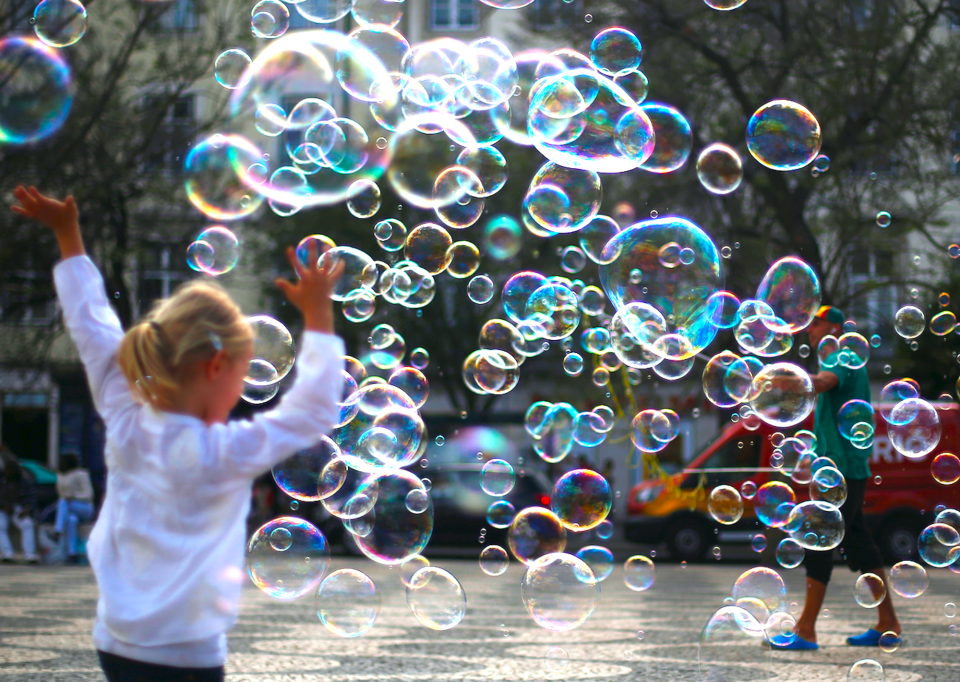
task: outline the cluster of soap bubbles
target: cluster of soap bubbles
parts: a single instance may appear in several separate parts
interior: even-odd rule
[[[551,403],[544,401],[539,401],[532,404],[527,410],[524,421],[525,428],[532,438],[534,451],[546,462],[553,463],[563,460],[571,451],[575,445],[590,448],[600,445],[615,425],[615,414],[608,406],[600,406],[591,411],[579,412],[569,403]]]
[[[519,386],[521,365],[557,344],[564,348],[563,371],[608,391],[618,374],[635,386],[644,372],[672,382],[688,376],[701,357],[703,395],[749,428],[798,429],[817,404],[813,381],[804,368],[785,359],[821,305],[821,285],[813,268],[796,256],[772,263],[750,298],[727,291],[724,264],[731,247],[718,248],[708,230],[679,214],[642,219],[624,202],[601,215],[604,176],[638,170],[662,176],[683,169],[694,153],[693,126],[677,107],[649,100],[640,38],[621,26],[599,31],[585,54],[570,48],[513,52],[496,38],[410,40],[398,30],[404,4],[379,0],[258,0],[250,9],[249,29],[264,47],[256,53],[230,47],[215,59],[212,76],[229,94],[229,112],[244,134],[222,131],[197,142],[185,159],[183,181],[188,200],[209,222],[186,249],[188,267],[204,275],[224,276],[240,262],[240,240],[227,225],[268,209],[280,217],[342,202],[357,220],[369,220],[380,257],[317,233],[304,238],[295,249],[300,263],[345,266],[332,296],[352,324],[372,320],[380,301],[417,311],[433,302],[445,275],[465,282],[470,301],[491,311],[458,377],[473,394],[501,396]],[[408,607],[419,623],[435,631],[456,627],[466,615],[467,596],[456,577],[421,557],[435,526],[430,482],[409,469],[426,455],[427,433],[420,411],[429,397],[427,349],[412,349],[394,326],[379,323],[371,330],[363,360],[347,356],[335,430],[272,468],[275,483],[294,501],[316,502],[342,523],[351,543],[375,563],[401,567]],[[486,576],[504,576],[512,558],[524,566],[520,597],[532,620],[549,631],[571,631],[592,616],[615,562],[609,549],[594,544],[566,554],[567,534],[592,530],[601,541],[611,538],[614,494],[603,475],[580,467],[557,478],[548,503],[518,510],[508,498],[517,477],[506,459],[489,459],[479,475],[489,527],[506,530],[506,546],[484,545],[478,563]],[[715,522],[732,526],[751,508],[764,526],[784,532],[775,552],[780,567],[797,567],[807,551],[833,551],[843,540],[847,483],[833,460],[817,456],[817,436],[803,429],[788,437],[777,432],[771,466],[808,495],[779,480],[713,487],[705,504]],[[379,589],[365,573],[349,568],[328,574],[330,547],[320,530],[303,519],[285,516],[262,525],[249,540],[247,570],[256,586],[275,598],[292,599],[313,592],[319,621],[338,637],[358,637],[374,626],[382,605]],[[4,84],[0,143],[25,144],[54,134],[69,114],[74,86],[60,49],[79,41],[86,30],[87,12],[77,0],[42,0],[34,12],[35,39],[15,37],[0,40],[0,79]],[[693,156],[699,182],[712,196],[737,192],[751,157],[768,170],[828,172],[831,159],[820,154],[821,128],[814,114],[797,102],[776,100],[761,105],[745,124],[746,157],[725,141],[711,141]],[[761,642],[789,643],[795,635],[782,577],[770,568],[754,568],[735,581],[729,603],[712,616],[701,636],[700,669],[768,663]],[[676,411],[646,407],[629,416],[604,404],[584,411],[566,401],[530,404],[523,422],[539,458],[550,465],[606,441],[621,417],[636,451],[654,457],[681,434]],[[937,409],[920,397],[917,383],[901,379],[883,388],[880,411],[893,447],[909,458],[922,459],[936,448],[941,431]],[[293,337],[280,321],[260,314],[250,318],[255,353],[244,380],[244,400],[262,404],[274,398],[297,360]],[[481,269],[485,257],[506,264],[523,248],[524,230],[541,239],[562,235],[576,243],[557,249],[558,276],[520,270],[499,284]],[[919,535],[920,559],[932,567],[955,566],[960,550],[960,513],[948,508]],[[502,140],[543,155],[514,212],[490,215],[489,204],[511,179]],[[846,324],[840,336],[826,336],[815,350],[821,369],[865,367],[872,343]],[[876,424],[872,405],[855,399],[842,406],[836,422],[841,436],[858,449],[871,449]],[[913,598],[925,592],[929,580],[921,564],[901,561],[890,573],[890,590]],[[637,593],[653,587],[656,569],[650,557],[636,555],[622,566],[625,585]],[[908,341],[929,326],[920,307],[905,305],[896,313],[895,330]],[[409,224],[385,212],[382,188],[388,187],[405,204],[430,213]],[[930,463],[933,477],[946,486],[960,480],[960,458],[943,452]],[[857,601],[871,609],[886,595],[883,581],[869,573],[856,583]],[[943,310],[929,320],[930,333],[944,337],[957,329],[956,315]],[[703,356],[723,331],[737,347]],[[290,32],[291,12],[316,25],[314,30]],[[529,4],[528,0],[483,0],[502,11]],[[717,11],[737,8],[744,0],[707,0]],[[346,35],[332,28],[349,13],[356,27]],[[573,277],[596,265],[599,285]],[[313,95],[289,101],[290,84]],[[752,548],[763,552],[767,536],[756,534]],[[850,672],[870,673],[870,661],[860,661]],[[892,217],[881,211],[876,222],[886,228]]]

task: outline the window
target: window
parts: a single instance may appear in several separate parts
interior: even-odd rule
[[[195,116],[195,95],[183,95],[178,97],[164,96],[150,96],[145,101],[145,118],[147,134],[152,136],[149,146],[147,166],[149,170],[158,170],[171,174],[181,174],[186,157],[189,153],[196,125]],[[154,128],[157,116],[163,116],[159,126]]]
[[[199,21],[194,0],[173,0],[152,25],[151,30],[159,33],[192,32],[197,30]],[[156,4],[149,3],[148,11],[157,11],[152,9]]]
[[[186,263],[186,248],[167,244],[144,244],[141,258],[141,276],[138,295],[139,309],[141,313],[148,311],[156,300],[169,297],[178,284],[190,277]]]
[[[566,25],[578,25],[574,22],[583,23],[583,12],[580,0],[572,0],[568,2],[564,0],[536,0],[529,6],[532,14],[528,15],[534,28],[541,30],[554,29]]]
[[[897,307],[897,293],[895,285],[885,283],[895,272],[896,257],[892,250],[880,248],[864,248],[860,247],[853,249],[849,263],[848,279],[851,304],[845,312],[848,318],[854,320],[858,326],[858,332],[865,335],[882,332],[888,328],[896,313]],[[888,343],[873,350],[872,355],[884,356],[892,352],[892,348]]]
[[[478,3],[474,0],[431,0],[431,28],[435,30],[446,30],[450,29],[471,30],[479,27]]]

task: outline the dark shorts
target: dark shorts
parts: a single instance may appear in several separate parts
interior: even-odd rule
[[[101,667],[105,674],[108,682],[223,682],[225,678],[224,667],[208,668],[184,668],[147,663],[126,658],[97,650]]]
[[[883,567],[883,561],[879,550],[868,530],[863,512],[863,506],[868,479],[856,480],[846,479],[848,497],[841,508],[845,527],[845,534],[840,546],[851,571],[864,573],[875,571]],[[833,569],[833,551],[820,551],[806,550],[804,560],[807,576],[825,584],[829,583]]]

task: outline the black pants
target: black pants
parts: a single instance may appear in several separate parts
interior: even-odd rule
[[[208,668],[182,668],[141,662],[97,650],[101,667],[105,674],[108,682],[223,682],[225,678],[224,667]]]
[[[863,505],[868,479],[854,480],[846,479],[848,496],[841,508],[845,527],[845,534],[840,546],[851,572],[872,572],[883,567],[883,563],[881,555],[866,525],[863,510]],[[833,551],[823,551],[807,550],[804,559],[807,576],[825,584],[829,583],[833,569]]]

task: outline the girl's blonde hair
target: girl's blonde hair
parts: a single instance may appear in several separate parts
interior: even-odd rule
[[[140,399],[156,407],[174,397],[183,379],[182,372],[193,363],[208,359],[222,349],[230,358],[240,355],[252,339],[252,330],[238,306],[218,284],[208,281],[196,280],[183,285],[169,298],[157,302],[142,321],[127,331],[121,342],[118,353],[119,364],[135,395]]]

